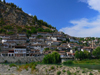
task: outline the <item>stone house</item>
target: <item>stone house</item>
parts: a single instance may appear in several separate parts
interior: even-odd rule
[[[61,41],[54,41],[50,44],[52,45],[56,45],[57,46],[61,44]]]
[[[74,57],[75,53],[67,52],[66,53],[68,57]]]
[[[40,56],[40,50],[31,49],[29,53],[29,56]]]
[[[51,43],[53,43],[53,40],[49,39],[46,39],[45,42],[47,45],[51,46]]]
[[[92,47],[84,47],[80,50],[82,51],[86,50],[87,51],[90,53],[92,53],[93,49]]]
[[[47,40],[50,40],[57,41],[57,37],[49,36],[48,35]]]
[[[29,37],[30,41],[32,39],[36,39],[37,35],[38,34],[33,34]]]
[[[15,56],[14,51],[15,50],[9,50],[8,55],[9,56]]]
[[[26,46],[15,46],[14,51],[14,56],[18,56],[16,57],[22,56],[26,56]]]
[[[44,41],[35,39],[34,40],[30,40],[30,44],[32,45],[39,44],[44,44]]]
[[[16,42],[12,41],[6,41],[8,42],[4,42],[3,45],[7,45],[9,48],[13,48],[17,45]]]
[[[79,40],[71,37],[69,38],[70,42],[79,43]]]
[[[57,46],[57,49],[63,51],[68,49],[68,46]]]
[[[33,49],[40,50],[41,54],[43,52],[44,48],[48,48],[49,46],[45,44],[37,44],[35,45],[31,45],[30,48]]]

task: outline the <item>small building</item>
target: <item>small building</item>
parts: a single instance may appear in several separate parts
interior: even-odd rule
[[[29,53],[29,56],[40,56],[40,50],[31,49]]]
[[[87,51],[90,53],[92,53],[93,49],[92,47],[84,47],[80,50],[82,51],[86,50]]]
[[[19,57],[20,56],[26,56],[26,46],[15,46],[14,52],[15,56]]]
[[[8,55],[9,56],[15,56],[14,51],[15,50],[9,50]]]

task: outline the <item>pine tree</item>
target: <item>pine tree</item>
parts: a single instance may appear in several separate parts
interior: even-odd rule
[[[6,2],[7,1],[3,0],[4,5]]]
[[[1,0],[0,1],[1,3]]]

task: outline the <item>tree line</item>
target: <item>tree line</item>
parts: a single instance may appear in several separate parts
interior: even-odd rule
[[[98,47],[92,51],[92,53],[89,52],[85,50],[83,51],[76,51],[75,54],[75,58],[82,60],[83,59],[92,59],[90,58],[100,59],[100,47]]]

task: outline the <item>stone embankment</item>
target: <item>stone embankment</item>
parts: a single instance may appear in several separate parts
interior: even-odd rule
[[[6,56],[8,57],[0,57],[0,63],[8,62],[9,63],[26,63],[35,62],[42,61],[44,56],[38,56],[36,57],[32,56],[20,57],[10,57]]]
[[[58,65],[60,66],[56,65],[37,65],[35,70],[32,71],[31,68],[20,70],[22,71],[18,70],[18,66],[12,67],[8,66],[10,65],[5,65],[1,64],[0,67],[0,75],[100,75],[99,71],[97,70],[90,70],[86,68],[83,68],[83,69],[79,67],[70,67],[64,66]]]

